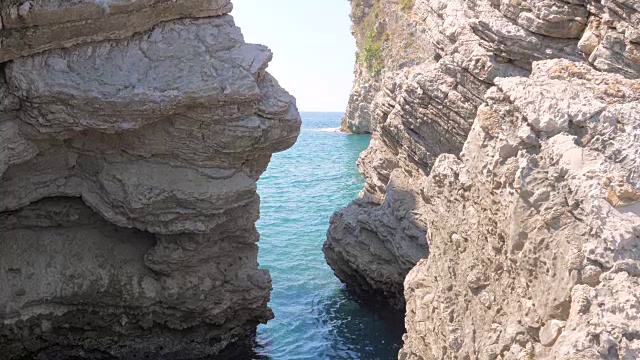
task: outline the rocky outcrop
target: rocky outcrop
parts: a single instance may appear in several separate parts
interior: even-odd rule
[[[232,19],[230,1],[149,1],[4,1],[1,6],[3,26],[0,32],[0,61],[4,61],[0,86],[0,287],[0,335],[3,358],[130,358],[137,357],[198,358],[218,353],[229,344],[249,338],[258,324],[274,316],[267,306],[272,282],[267,271],[258,269],[255,221],[260,211],[255,181],[266,168],[272,153],[291,147],[299,134],[300,120],[294,100],[265,70],[272,56],[268,47],[246,43]]]
[[[367,182],[357,200],[333,215],[324,249],[327,261],[339,278],[358,289],[381,295],[397,305],[409,302],[407,323],[408,333],[404,356],[419,358],[475,358],[480,352],[444,352],[443,348],[465,337],[465,345],[479,349],[486,345],[470,327],[449,325],[449,309],[438,307],[445,299],[423,296],[427,293],[443,296],[442,291],[452,291],[447,300],[461,308],[465,302],[456,291],[471,291],[464,280],[455,281],[466,264],[455,255],[471,245],[449,238],[446,245],[433,245],[439,240],[432,227],[448,225],[453,233],[456,227],[475,229],[468,216],[448,206],[441,193],[436,193],[432,172],[442,154],[460,155],[464,149],[475,156],[481,150],[469,144],[479,138],[468,138],[482,120],[499,128],[504,119],[490,110],[489,97],[510,80],[524,93],[518,101],[512,97],[514,112],[547,111],[546,117],[530,119],[539,129],[556,135],[564,132],[572,136],[585,135],[571,132],[587,126],[581,122],[602,111],[598,104],[624,102],[614,95],[591,96],[561,88],[592,67],[595,71],[585,86],[599,86],[598,82],[609,77],[632,89],[625,79],[638,78],[640,41],[636,37],[640,4],[633,1],[441,1],[437,0],[352,2],[353,13],[382,11],[365,22],[379,43],[381,66],[363,75],[367,67],[357,65],[355,83],[345,122],[347,128],[355,132],[364,113],[352,110],[364,108],[371,117],[372,142],[357,163]],[[410,27],[415,28],[415,49],[424,49],[411,61],[403,63],[405,34],[387,33],[381,29]],[[478,158],[478,172],[470,173],[471,180],[478,176],[498,187],[502,180],[495,179],[492,170],[498,165]],[[422,260],[403,286],[402,281],[418,259],[437,256],[449,271],[430,275],[430,260]],[[558,84],[535,84],[555,75],[543,72],[572,66],[582,70],[557,79]],[[518,154],[518,143],[510,143],[498,149],[491,160],[497,163]],[[494,231],[501,219],[498,211],[508,211],[507,203],[503,202],[482,216],[493,221]],[[477,251],[468,257],[481,263],[489,261],[494,253]],[[425,278],[438,276],[439,290],[425,291]],[[557,321],[543,332],[551,338],[559,329]],[[523,133],[521,137],[533,142],[541,133]],[[356,37],[364,31],[352,15]],[[463,198],[458,203],[470,208],[475,199]],[[451,320],[467,322],[464,310]],[[551,263],[553,255],[537,257],[540,262]],[[562,66],[548,65],[551,59],[562,59]],[[480,275],[477,290],[486,287],[484,277]],[[359,41],[359,54],[365,52],[367,43]],[[496,197],[481,199],[480,203],[500,200]],[[451,279],[452,290],[441,284]],[[420,303],[433,301],[432,309]],[[545,320],[567,321],[557,316]],[[559,105],[553,102],[558,97],[564,98]],[[466,238],[475,244],[479,237]],[[488,267],[487,275],[496,271]]]
[[[412,211],[423,202],[413,189],[409,178],[397,168],[389,182],[389,189],[385,200],[382,205],[376,206],[361,199],[356,200],[346,208],[334,214],[330,221],[331,225],[328,234],[330,240],[322,247],[326,258],[338,277],[363,295],[372,293],[390,301],[395,307],[402,307],[403,289],[402,284],[407,273],[422,257],[426,256],[425,237],[422,225],[425,220]]]
[[[354,69],[355,76],[348,104],[342,122],[342,131],[354,133],[373,133],[380,122],[381,117],[379,108],[383,107],[384,97],[383,78],[388,74],[400,69],[419,64],[436,55],[430,46],[424,24],[414,20],[412,13],[413,1],[350,0],[352,9],[351,13],[352,31],[358,49]]]
[[[635,335],[639,330],[640,284],[637,279],[640,262],[640,191],[639,177],[640,81],[597,71],[584,64],[563,60],[535,62],[529,78],[500,78],[487,94],[459,159],[453,155],[441,155],[420,188],[426,205],[420,210],[428,220],[430,255],[412,270],[405,281],[407,335],[400,359],[476,358],[483,359],[634,359],[640,357],[640,345]]]

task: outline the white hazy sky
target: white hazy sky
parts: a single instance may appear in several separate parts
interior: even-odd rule
[[[267,45],[273,51],[274,57],[267,70],[274,76],[285,89],[297,98],[298,108],[302,111],[345,111],[353,76],[353,67],[356,49],[354,40],[351,34],[351,25],[349,17],[350,2],[346,0],[234,0],[233,16],[237,25],[241,28],[247,42]]]

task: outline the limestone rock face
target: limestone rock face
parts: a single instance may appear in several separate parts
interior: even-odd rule
[[[414,21],[410,10],[411,4],[404,7],[399,5],[397,1],[363,0],[351,0],[351,8],[352,32],[358,48],[354,69],[355,77],[346,111],[342,121],[342,127],[343,131],[355,133],[373,133],[381,121],[380,108],[383,107],[385,88],[382,81],[384,75],[396,70],[422,63],[436,54],[429,45],[428,33],[424,28],[428,25]]]
[[[407,331],[400,359],[478,358],[483,359],[634,359],[640,357],[638,339],[631,335],[639,331],[640,285],[637,280],[640,257],[640,164],[639,131],[640,81],[594,70],[587,65],[566,60],[535,62],[529,78],[499,78],[487,93],[459,159],[451,154],[441,155],[421,185],[425,205],[419,210],[428,219],[430,255],[411,270],[405,281]]]
[[[403,290],[402,283],[406,274],[416,262],[427,255],[425,234],[420,226],[425,220],[418,217],[412,210],[423,202],[413,190],[407,176],[398,169],[391,176],[386,198],[382,206],[374,206],[362,200],[356,200],[348,207],[332,216],[328,236],[332,241],[326,243],[323,249],[327,259],[330,260],[336,275],[348,284],[356,285],[355,290],[367,293],[378,293],[384,298],[391,300],[392,304],[398,307],[402,306]]]
[[[352,1],[352,16],[358,47],[355,82],[343,127],[357,133],[366,121],[373,139],[357,163],[367,182],[358,199],[334,215],[324,248],[327,260],[337,276],[354,287],[380,294],[395,304],[403,305],[402,282],[413,262],[430,254],[427,233],[433,216],[422,209],[429,204],[424,183],[440,154],[460,154],[475,121],[481,118],[485,128],[497,127],[503,120],[486,106],[485,96],[500,79],[529,77],[536,62],[552,59],[565,59],[579,66],[585,64],[605,73],[617,74],[630,79],[640,77],[637,33],[640,8],[634,1],[500,1],[426,0],[404,1],[379,0],[375,1]],[[535,142],[535,130],[557,135],[570,124],[583,122],[600,113],[607,106],[602,100],[584,93],[578,85],[567,89],[564,83],[527,84],[526,95],[514,101],[524,117],[544,109],[540,116],[531,116],[531,131],[523,127],[520,136],[528,142]],[[403,200],[395,204],[399,197],[389,197],[398,183],[402,183]],[[500,156],[507,156],[516,149],[505,145]],[[562,108],[550,94],[563,94]],[[523,87],[525,83],[514,83],[513,88]],[[402,245],[408,243],[416,244],[413,248]],[[440,217],[450,216],[445,211]]]
[[[272,283],[267,271],[258,269],[255,222],[260,214],[255,182],[267,166],[272,153],[289,148],[298,137],[301,122],[294,99],[265,71],[272,54],[265,46],[245,43],[230,14],[230,1],[10,1],[1,3],[3,26],[0,32],[0,58],[3,75],[0,81],[0,289],[0,358],[130,358],[139,357],[187,359],[215,355],[229,344],[250,338],[257,324],[274,316],[267,306]]]
[[[183,0],[179,1],[165,0],[84,0],[68,1],[6,0],[0,4],[0,13],[2,20],[0,39],[0,62],[46,50],[71,46],[82,43],[99,41],[107,39],[119,39],[128,37],[136,33],[147,31],[160,22],[184,18],[210,17],[222,15],[230,12],[232,8],[231,0]]]

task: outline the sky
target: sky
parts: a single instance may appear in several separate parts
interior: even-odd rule
[[[287,91],[296,97],[299,111],[345,111],[352,83],[356,47],[351,32],[351,25],[349,17],[350,2],[346,0],[233,0],[234,8],[232,12],[236,25],[241,28],[247,42],[267,45],[273,52],[275,56],[267,69]]]

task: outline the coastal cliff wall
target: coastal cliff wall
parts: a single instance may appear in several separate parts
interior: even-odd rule
[[[229,0],[62,1],[1,1],[0,54],[0,287],[0,358],[158,358],[187,359],[214,355],[231,343],[250,338],[257,325],[274,317],[267,305],[272,285],[268,271],[258,269],[255,222],[260,214],[255,182],[266,168],[272,153],[292,147],[298,136],[301,122],[294,100],[266,70],[272,55],[266,46],[245,43],[229,12],[233,9]]]
[[[385,76],[393,76],[394,71],[421,63],[436,55],[430,45],[423,26],[415,20],[412,14],[413,1],[350,0],[351,6],[352,33],[356,41],[357,49],[354,70],[355,77],[346,111],[342,121],[342,131],[354,133],[373,133],[383,116],[384,110],[384,100],[382,84]]]
[[[407,331],[400,359],[476,358],[484,359],[635,359],[640,357],[640,341],[633,335],[639,332],[640,284],[638,280],[640,261],[640,120],[640,81],[597,71],[585,64],[566,60],[548,60],[534,63],[532,74],[527,78],[500,78],[486,94],[460,157],[448,154],[441,155],[419,188],[426,205],[420,210],[428,220],[430,256],[412,269],[405,281]]]
[[[352,2],[352,7],[379,8],[392,12],[378,17],[383,22],[393,18],[414,25],[425,50],[422,62],[380,68],[377,75],[357,73],[344,125],[354,132],[361,122],[352,110],[366,108],[373,141],[357,163],[367,182],[358,199],[334,214],[323,250],[336,275],[356,289],[381,296],[406,309],[406,333],[400,359],[486,358],[522,359],[543,358],[634,358],[638,356],[636,310],[639,301],[635,267],[640,266],[638,248],[638,155],[637,134],[640,118],[636,110],[640,67],[640,4],[636,1],[390,1]],[[383,36],[381,57],[402,52]]]

